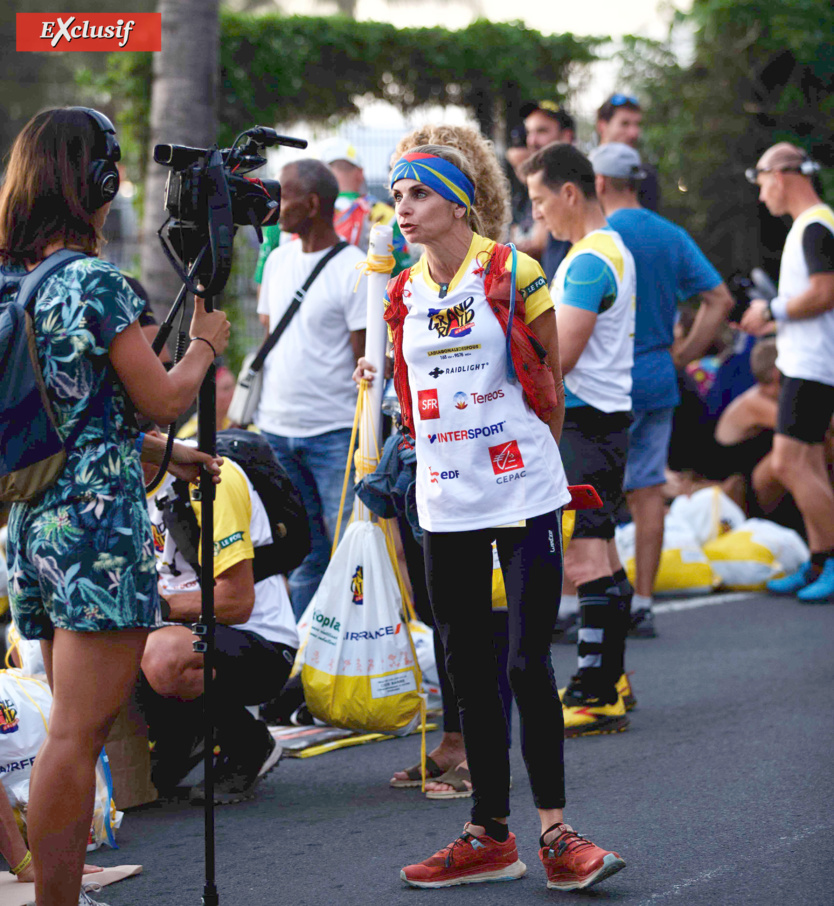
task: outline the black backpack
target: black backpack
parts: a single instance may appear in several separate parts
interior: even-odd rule
[[[232,460],[242,468],[265,507],[273,538],[272,544],[256,547],[253,567],[255,583],[276,574],[286,574],[298,566],[311,550],[309,521],[302,500],[268,442],[262,435],[234,427],[217,433],[216,444],[218,455]],[[199,576],[198,557],[200,530],[185,480],[175,480],[172,485],[173,493],[158,500],[165,524],[181,553]]]

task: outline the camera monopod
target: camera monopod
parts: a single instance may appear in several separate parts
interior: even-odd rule
[[[234,237],[238,225],[252,224],[261,240],[260,224],[270,215],[277,213],[280,203],[280,185],[270,180],[251,180],[241,175],[264,165],[263,148],[277,143],[304,149],[307,141],[279,136],[274,130],[258,126],[239,135],[231,149],[198,149],[172,145],[157,145],[153,151],[156,162],[173,168],[166,187],[166,206],[170,215],[158,232],[162,247],[183,285],[153,344],[157,354],[166,342],[178,311],[180,315],[176,360],[184,354],[185,336],[182,327],[185,297],[188,290],[204,299],[205,311],[213,311],[215,295],[223,289],[230,274]],[[199,489],[192,491],[192,499],[201,501],[200,557],[201,618],[193,627],[193,651],[203,655],[205,881],[202,899],[203,906],[217,906],[215,831],[215,743],[213,674],[215,661],[214,526],[215,485],[208,469],[201,466]],[[216,364],[212,361],[198,394],[198,447],[201,452],[216,455]],[[174,433],[172,426],[164,460],[151,488],[161,481],[170,459]]]

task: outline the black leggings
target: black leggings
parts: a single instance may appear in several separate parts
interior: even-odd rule
[[[509,816],[509,751],[504,710],[500,698],[491,613],[492,540],[496,540],[507,592],[509,631],[507,675],[520,713],[521,745],[537,808],[552,809],[564,807],[564,723],[551,660],[550,642],[561,594],[562,574],[561,522],[560,510],[527,520],[526,527],[442,533],[424,532],[426,575],[435,623],[444,645],[447,669],[457,700],[473,788],[472,823],[482,824],[484,819]]]

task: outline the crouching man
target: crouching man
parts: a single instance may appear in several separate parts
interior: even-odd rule
[[[257,782],[278,762],[281,752],[265,725],[246,709],[276,697],[289,677],[298,644],[296,625],[282,575],[270,573],[270,564],[258,560],[258,550],[272,544],[272,532],[264,503],[241,466],[226,458],[221,469],[221,482],[216,488],[214,523],[214,557],[216,636],[214,716],[219,753],[215,760],[215,803],[222,804],[250,798]],[[191,625],[201,618],[198,553],[200,549],[200,502],[188,500],[193,487],[168,475],[149,501],[157,558],[163,625],[150,634],[142,662],[144,678],[143,699],[152,747],[153,781],[162,794],[170,794],[202,757],[203,655],[194,652]],[[189,791],[191,802],[205,801],[202,782]]]

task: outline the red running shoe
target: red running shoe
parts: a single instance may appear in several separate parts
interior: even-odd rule
[[[510,833],[507,842],[500,843],[485,835],[479,837],[468,833],[466,824],[463,834],[452,843],[421,863],[406,866],[400,873],[402,880],[413,886],[423,888],[435,888],[490,881],[507,881],[521,878],[526,871],[526,865],[519,860],[515,835]]]
[[[605,851],[574,831],[570,826],[561,823],[545,832],[555,829],[560,831],[559,835],[548,845],[541,848],[539,855],[547,874],[547,887],[551,889],[571,890],[589,887],[609,877],[625,867],[625,862],[617,853]]]

